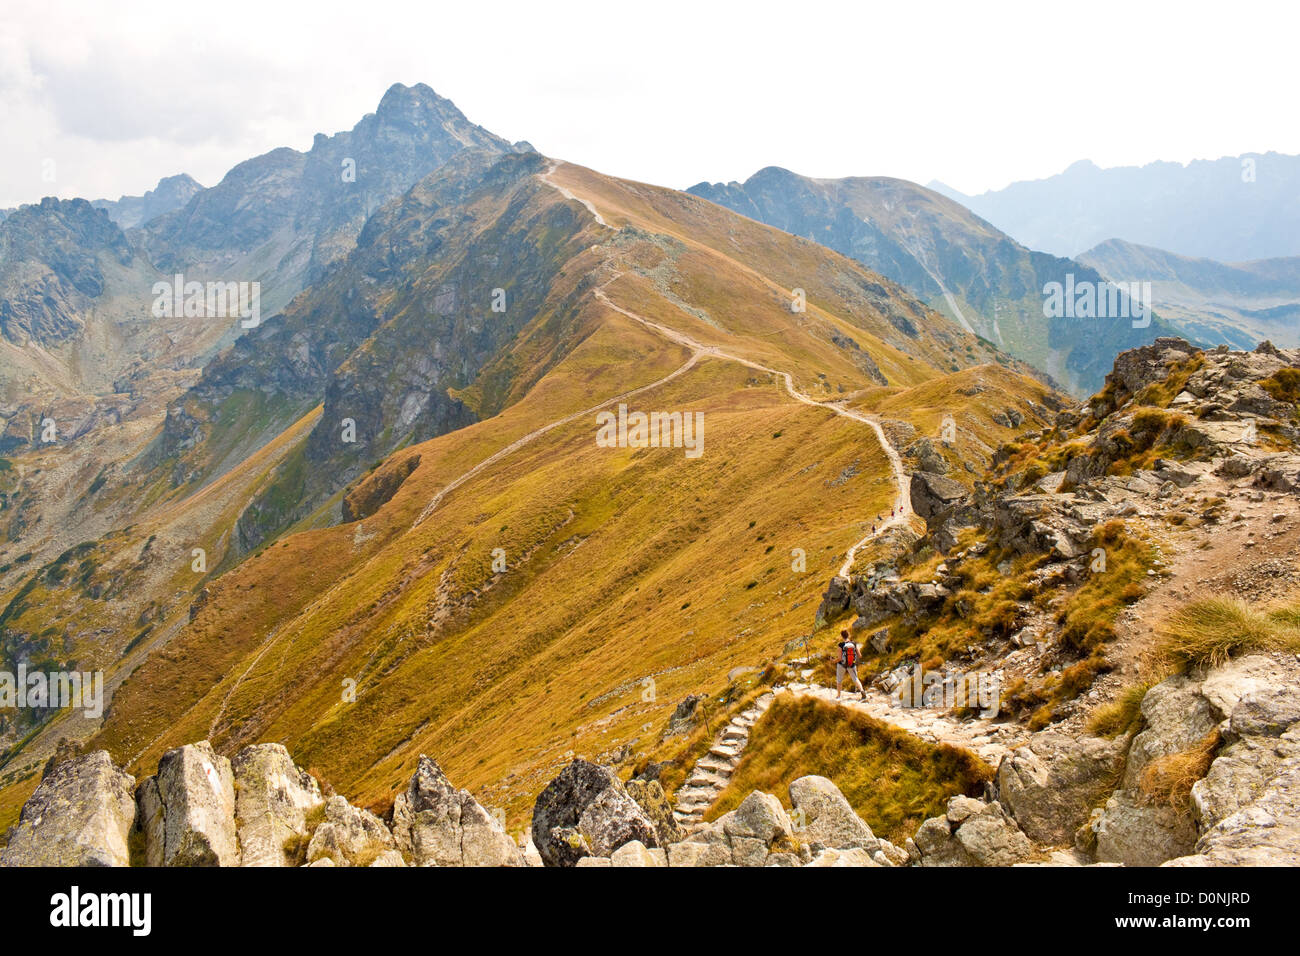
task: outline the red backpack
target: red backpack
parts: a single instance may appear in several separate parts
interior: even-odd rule
[[[852,667],[856,666],[857,660],[857,649],[855,643],[851,641],[847,641],[842,644],[842,664],[846,667]]]

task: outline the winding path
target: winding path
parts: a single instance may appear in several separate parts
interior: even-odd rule
[[[611,277],[593,293],[605,305],[691,351],[688,361],[664,378],[613,397],[534,430],[501,449],[449,483],[433,496],[412,525],[413,530],[432,514],[448,494],[486,469],[549,431],[593,414],[610,405],[670,382],[690,369],[704,356],[733,362],[783,379],[787,393],[798,402],[827,409],[836,414],[871,426],[888,459],[897,492],[891,517],[875,527],[872,532],[851,546],[839,571],[841,577],[849,574],[860,549],[892,527],[906,525],[909,520],[907,510],[910,482],[898,453],[889,442],[880,423],[875,418],[837,403],[817,401],[797,389],[789,372],[771,368],[698,341],[681,331],[654,321],[616,304],[606,295],[604,288],[621,276],[621,271]],[[601,216],[590,201],[577,196],[550,179],[559,164],[552,162],[545,173],[538,174],[539,179],[569,200],[581,203],[602,227],[613,229]]]
[[[958,719],[940,708],[904,708],[890,695],[874,686],[868,687],[865,697],[847,691],[837,700],[834,688],[811,683],[793,682],[776,687],[724,726],[715,738],[708,753],[696,762],[691,773],[675,794],[674,817],[688,832],[703,822],[704,815],[730,782],[748,744],[752,727],[781,694],[812,698],[879,720],[933,744],[945,744],[973,751],[994,769],[1011,749],[1025,739],[1027,731],[1016,722],[995,723],[987,719]]]

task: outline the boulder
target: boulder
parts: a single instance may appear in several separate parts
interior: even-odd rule
[[[675,867],[727,866],[732,864],[730,850],[725,844],[707,843],[690,840],[668,845],[667,850],[668,866]]]
[[[969,494],[969,490],[959,482],[939,474],[921,471],[912,474],[910,486],[910,499],[912,510],[928,522],[932,519],[943,515],[963,501]]]
[[[1214,708],[1215,716],[1220,720],[1230,717],[1243,699],[1257,695],[1261,692],[1281,692],[1300,683],[1300,664],[1293,659],[1257,654],[1252,654],[1232,660],[1208,673],[1200,687],[1200,692]]]
[[[1300,749],[1287,742],[1261,737],[1246,737],[1224,748],[1213,762],[1204,778],[1194,783],[1191,790],[1192,809],[1203,830],[1211,828],[1226,818],[1251,805],[1265,793],[1283,761],[1290,757],[1300,756]]]
[[[959,795],[951,798],[944,816],[930,818],[923,822],[911,844],[915,848],[920,865],[930,867],[973,866],[1008,866],[1028,858],[1034,853],[1034,846],[998,802],[988,803]]]
[[[858,817],[846,799],[830,779],[819,776],[806,776],[793,781],[788,788],[793,811],[792,816],[798,823],[795,833],[801,842],[835,849],[862,848],[870,855],[880,847],[868,825]]]
[[[999,803],[980,804],[980,809],[970,813],[954,830],[954,836],[976,866],[1007,866],[1025,859],[1035,851],[1031,842],[1006,813]]]
[[[638,840],[648,847],[658,846],[654,823],[627,793],[615,774],[609,769],[579,758],[570,763],[539,795],[534,806],[532,821],[532,835],[543,861],[549,866],[573,866],[586,855],[608,856],[625,843]]]
[[[436,762],[422,754],[408,787],[395,798],[392,816],[392,831],[398,847],[411,858],[414,865],[435,864],[439,866],[525,866],[524,854],[503,828],[500,822],[483,808],[471,794],[452,785]]]
[[[1027,744],[1008,753],[999,764],[997,776],[998,798],[1005,805],[1020,828],[1029,838],[1041,844],[1062,845],[1070,843],[1076,830],[1086,822],[1090,810],[1113,785],[1123,759],[1123,742],[1085,736],[1076,738],[1057,733],[1040,733],[1032,736]]]
[[[135,817],[134,778],[114,766],[107,751],[96,751],[49,764],[39,785],[22,807],[19,821],[10,834],[8,845],[0,851],[0,866],[129,866],[129,836]]]
[[[635,840],[621,846],[610,855],[609,861],[612,866],[619,867],[664,867],[668,865],[666,852],[660,848],[650,849],[639,841]]]
[[[820,851],[811,862],[803,865],[810,867],[877,867],[881,865],[865,850],[861,848],[851,848],[843,849],[827,848]]]
[[[1143,770],[1156,758],[1187,750],[1199,743],[1217,726],[1224,716],[1202,693],[1200,683],[1181,675],[1169,678],[1149,690],[1141,702],[1141,711],[1146,727],[1133,738],[1120,785],[1125,789],[1136,789]]]
[[[853,594],[853,588],[851,580],[846,577],[837,575],[832,578],[815,615],[816,626],[821,627],[835,620],[849,609]]]
[[[690,837],[691,843],[714,848],[708,851],[679,851],[678,862],[674,862],[673,849],[687,844],[674,844],[669,847],[669,865],[709,865],[764,866],[773,853],[797,853],[799,846],[791,820],[776,796],[753,790],[739,806],[712,823],[693,832]],[[681,853],[697,854],[697,862],[682,862]]]
[[[1188,854],[1193,850],[1197,837],[1195,824],[1189,817],[1166,805],[1152,805],[1147,803],[1137,791],[1120,789],[1107,801],[1096,826],[1096,857],[1099,862],[1113,862],[1131,866],[1157,866],[1168,860]]]
[[[307,850],[307,860],[313,864],[324,858],[329,858],[335,866],[368,866],[387,851],[396,849],[393,836],[378,817],[368,811],[353,806],[342,796],[333,796],[325,802],[325,819],[315,830]]]
[[[242,866],[295,866],[300,864],[311,835],[309,824],[314,811],[325,803],[319,785],[311,775],[294,764],[287,750],[281,744],[262,744],[246,747],[237,754],[232,762],[236,800],[235,813]]]
[[[672,806],[660,783],[656,780],[645,780],[633,778],[626,783],[625,788],[626,792],[641,808],[654,825],[657,844],[661,847],[682,840],[684,833],[673,812]]]
[[[1270,737],[1280,737],[1291,727],[1300,722],[1300,694],[1292,687],[1271,687],[1243,697],[1231,712],[1229,723],[1230,732],[1234,737],[1241,738],[1253,736]]]
[[[168,750],[159,761],[157,774],[142,783],[137,795],[139,813],[138,824],[144,835],[146,862],[151,866],[238,866],[240,858],[235,811],[235,794],[231,762],[214,751],[208,741]]]
[[[701,694],[691,694],[678,703],[670,719],[666,733],[667,737],[679,736],[690,732],[698,723],[698,706],[707,698]]]

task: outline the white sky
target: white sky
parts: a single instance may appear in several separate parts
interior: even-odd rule
[[[1300,5],[1280,3],[1029,2],[761,2],[584,0],[520,3],[462,0],[446,2],[224,0],[196,5],[148,0],[4,0],[0,26],[0,208],[50,195],[96,198],[142,193],[165,175],[184,171],[211,186],[235,163],[283,144],[305,150],[314,134],[351,128],[393,82],[427,83],[490,131],[608,173],[684,189],[701,180],[743,180],[764,165],[780,165],[812,176],[893,175],[925,183],[935,177],[969,193],[1054,174],[1079,158],[1110,166],[1269,151],[1300,153],[1295,49]]]

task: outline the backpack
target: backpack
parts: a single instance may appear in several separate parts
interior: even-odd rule
[[[848,641],[842,645],[841,663],[846,667],[854,667],[857,663],[857,649],[855,643]]]

